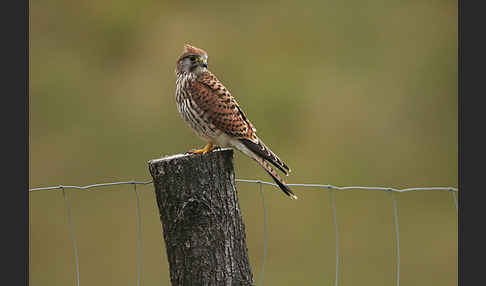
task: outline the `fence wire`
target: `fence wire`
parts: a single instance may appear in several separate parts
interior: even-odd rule
[[[399,286],[400,278],[400,247],[399,230],[398,217],[398,213],[397,200],[394,193],[391,193],[392,200],[393,202],[394,222],[396,239],[396,249],[397,253],[396,255],[397,259],[396,266],[397,267],[396,274],[397,279],[396,281],[396,285]]]
[[[142,228],[141,223],[142,225],[141,218],[141,212],[140,201],[138,193],[136,188],[137,184],[133,184],[134,188],[134,192],[136,197],[137,207],[138,228],[138,261],[137,282],[137,286],[141,286],[141,281],[142,261]]]
[[[400,282],[400,247],[397,198],[395,193],[399,193],[417,191],[447,191],[451,193],[456,211],[458,213],[458,203],[456,195],[459,189],[452,187],[420,187],[400,189],[385,187],[372,187],[354,186],[340,187],[332,185],[314,184],[287,184],[288,186],[312,188],[306,190],[328,189],[330,193],[331,206],[335,231],[335,281],[334,285],[338,286],[339,276],[339,251],[337,215],[334,194],[337,191],[382,191],[391,193],[393,205],[393,212],[396,242],[396,285],[399,286]],[[70,208],[69,203],[65,189],[72,189],[96,191],[100,188],[109,186],[124,185],[133,185],[136,199],[138,230],[138,253],[137,286],[141,286],[142,268],[142,233],[140,203],[140,199],[136,187],[138,185],[145,185],[152,184],[153,181],[127,181],[107,183],[95,184],[85,186],[63,185],[47,187],[42,187],[29,189],[29,192],[48,191],[61,190],[62,192],[67,212],[67,217],[73,245],[75,262],[76,285],[80,286],[79,258]],[[263,278],[265,266],[267,250],[267,213],[263,190],[263,185],[270,185],[278,188],[277,184],[260,180],[242,179],[234,179],[237,182],[258,184],[261,195],[262,201],[264,221],[264,232],[263,259],[259,281],[259,285],[263,285]]]
[[[336,211],[334,194],[334,190],[331,190],[330,193],[331,206],[333,214],[333,219],[335,230],[335,256],[336,254],[335,263],[335,286],[338,286],[339,263],[339,237],[338,232],[337,215]]]
[[[257,185],[259,185],[259,190],[261,194],[263,211],[263,230],[264,234],[263,253],[263,258],[260,275],[259,282],[258,286],[259,285],[263,285],[263,277],[265,265],[267,250],[267,237],[268,239],[267,230],[267,214],[264,196],[262,183],[261,182]]]
[[[73,246],[74,251],[75,263],[76,283],[77,286],[81,285],[80,284],[79,260],[78,252],[73,225],[72,220],[71,211],[68,199],[65,191],[64,188],[61,188],[67,212],[68,223],[70,229]]]

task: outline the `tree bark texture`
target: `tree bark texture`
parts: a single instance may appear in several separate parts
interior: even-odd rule
[[[254,285],[252,274],[247,251],[245,228],[242,218],[235,186],[233,162],[233,152],[230,148],[211,152],[205,155],[177,155],[149,161],[149,169],[152,176],[155,189],[155,193],[161,219],[169,264],[170,278],[173,286],[186,285]]]

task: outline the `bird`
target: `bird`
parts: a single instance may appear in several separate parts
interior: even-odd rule
[[[275,167],[287,175],[292,171],[275,153],[270,150],[256,134],[256,129],[229,91],[208,69],[208,55],[206,51],[185,43],[183,52],[176,61],[176,82],[175,95],[177,108],[183,119],[201,139],[207,142],[205,148],[188,151],[188,153],[205,155],[216,148],[227,147],[237,149],[258,163],[268,173],[283,192],[292,199],[297,199],[297,197],[271,165]]]

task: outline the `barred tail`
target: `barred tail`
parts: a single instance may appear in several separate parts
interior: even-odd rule
[[[247,139],[240,139],[238,140],[242,143],[249,149],[254,153],[272,164],[279,169],[286,175],[288,175],[291,171],[289,167],[276,155],[260,140],[258,140],[256,144],[254,142]]]
[[[292,199],[297,199],[297,197],[290,189],[279,175],[264,158],[246,146],[246,144],[242,144],[239,140],[238,142],[234,144],[236,148],[259,163],[272,178],[282,191]]]
[[[267,161],[262,160],[262,163],[257,160],[257,161],[263,167],[285,194],[289,196],[290,198],[295,200],[298,199],[298,198],[285,183],[281,178],[270,165],[268,165]]]

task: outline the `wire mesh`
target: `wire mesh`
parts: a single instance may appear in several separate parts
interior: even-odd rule
[[[332,210],[335,235],[335,251],[336,255],[335,262],[335,286],[338,286],[339,276],[339,240],[337,218],[337,214],[334,195],[335,191],[379,191],[390,192],[392,196],[393,207],[397,257],[396,268],[396,285],[399,286],[400,280],[400,247],[397,200],[395,196],[396,193],[419,191],[447,191],[452,194],[455,208],[458,212],[458,204],[456,196],[458,189],[453,187],[419,187],[400,189],[385,187],[346,186],[342,187],[332,185],[318,184],[286,184],[289,186],[310,188],[309,190],[326,189],[330,191],[331,208]],[[92,191],[102,190],[103,187],[121,185],[133,185],[136,198],[137,215],[138,223],[138,241],[137,286],[141,286],[142,268],[142,227],[139,195],[136,188],[137,185],[146,185],[154,183],[151,181],[128,181],[94,184],[85,186],[63,185],[47,187],[42,187],[29,189],[29,192],[50,191],[61,190],[64,198],[73,245],[75,260],[76,286],[80,286],[79,257],[72,220],[71,211],[65,189],[89,190]],[[275,183],[258,180],[246,179],[235,179],[236,182],[258,184],[261,195],[263,209],[264,231],[264,236],[263,259],[261,267],[261,271],[258,285],[263,285],[263,277],[267,253],[267,240],[268,236],[267,229],[267,214],[263,190],[263,185],[269,185],[279,188]]]

